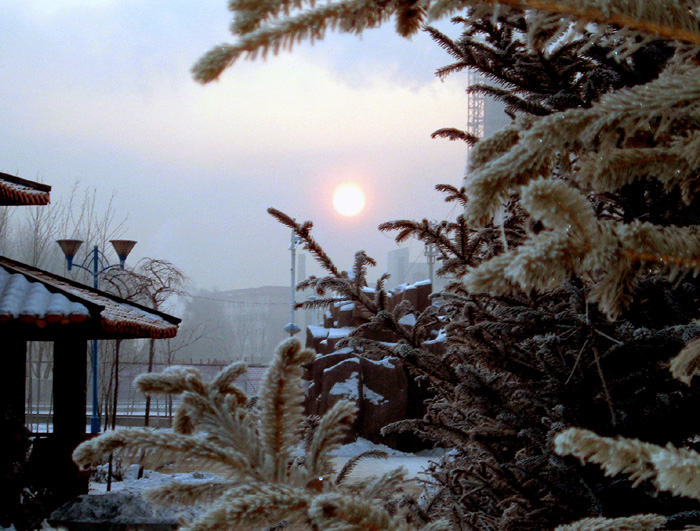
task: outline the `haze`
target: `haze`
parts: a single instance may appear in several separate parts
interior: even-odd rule
[[[53,202],[68,194],[76,181],[95,187],[105,202],[114,191],[118,215],[128,217],[125,238],[139,240],[130,260],[147,256],[169,260],[182,269],[198,287],[230,289],[289,283],[289,230],[272,219],[265,210],[273,206],[300,220],[313,219],[315,236],[342,269],[351,267],[354,252],[363,249],[380,262],[374,278],[386,267],[386,253],[397,247],[392,238],[375,230],[380,222],[399,218],[442,219],[454,211],[433,188],[438,183],[462,184],[466,149],[463,144],[430,139],[430,133],[441,127],[464,127],[466,109],[463,75],[440,82],[432,73],[451,59],[423,33],[409,41],[395,36],[390,26],[357,37],[335,34],[313,46],[304,45],[267,60],[242,61],[226,72],[219,81],[202,87],[191,80],[190,67],[213,45],[234,40],[227,30],[230,19],[225,0],[187,1],[88,0],[38,1],[2,0],[0,63],[4,81],[0,86],[0,171],[52,185]],[[337,185],[351,181],[361,186],[368,202],[361,214],[343,218],[333,209],[332,196]],[[414,242],[411,257],[422,254],[422,247]],[[307,272],[318,272],[307,258]],[[454,36],[458,28],[445,27]]]

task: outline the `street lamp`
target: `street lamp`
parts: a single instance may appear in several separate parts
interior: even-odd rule
[[[291,253],[290,284],[290,322],[285,325],[283,329],[292,337],[302,329],[294,322],[295,316],[295,268],[296,247],[301,241],[301,237],[295,234],[294,230],[291,231],[291,244],[289,248]]]
[[[124,269],[126,258],[137,242],[132,240],[114,240],[110,241],[116,252],[119,259],[119,264],[109,265],[105,255],[99,250],[98,246],[94,246],[91,258],[89,254],[82,264],[74,264],[73,259],[83,242],[79,240],[64,239],[57,241],[66,258],[67,271],[71,271],[74,266],[84,270],[93,275],[93,288],[98,289],[98,276],[115,267]],[[91,433],[95,434],[100,432],[100,422],[98,412],[98,342],[95,338],[92,343],[92,402]],[[85,266],[92,259],[92,269]]]
[[[435,293],[435,289],[434,282],[435,284],[434,271],[434,266],[436,259],[441,256],[438,250],[437,250],[434,243],[427,243],[425,246],[424,254],[427,258],[429,279],[431,283],[431,288]]]

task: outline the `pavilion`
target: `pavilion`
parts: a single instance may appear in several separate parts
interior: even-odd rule
[[[176,336],[180,319],[28,265],[0,256],[0,354],[3,359],[3,369],[0,373],[0,408],[8,410],[24,423],[27,343],[35,341],[53,342],[53,433],[33,449],[39,460],[48,459],[45,471],[48,489],[55,489],[62,502],[86,491],[88,479],[81,477],[71,458],[72,450],[86,437],[88,341],[95,340],[150,338],[164,339]],[[0,205],[46,205],[49,201],[51,187],[0,173]]]

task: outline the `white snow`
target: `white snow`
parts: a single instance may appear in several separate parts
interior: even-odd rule
[[[395,368],[397,358],[391,357],[387,357],[380,360],[372,360],[368,358],[365,358],[365,361],[373,364],[385,367],[391,369]]]
[[[359,372],[355,371],[345,380],[334,384],[329,391],[330,395],[346,397],[351,400],[358,400],[360,396]],[[362,395],[363,399],[377,405],[388,403],[388,399],[364,385],[362,386]],[[353,358],[340,363],[345,363],[351,361],[359,361]],[[330,370],[326,369],[324,372]]]
[[[425,341],[426,344],[430,344],[435,343],[442,342],[446,341],[447,337],[447,335],[444,329],[440,329],[438,333],[437,337],[431,340]]]
[[[330,395],[336,396],[340,395],[352,400],[356,400],[359,399],[359,372],[353,372],[349,378],[342,382],[338,382],[332,386],[329,392]]]
[[[347,335],[354,330],[354,327],[342,327],[340,328],[334,328],[328,329],[328,339],[342,338],[347,336]]]
[[[332,452],[331,455],[339,457],[352,457],[371,450],[380,450],[386,452],[389,456],[398,457],[402,456],[407,457],[413,456],[415,454],[405,453],[391,448],[385,445],[374,443],[362,437],[358,437],[355,441],[347,444],[337,450]]]
[[[321,326],[315,325],[309,325],[307,328],[311,334],[314,339],[324,338],[328,337],[328,329]]]
[[[416,317],[413,313],[409,313],[405,315],[400,319],[399,320],[399,324],[410,327],[414,327],[417,321]]]
[[[29,282],[22,274],[12,274],[0,266],[0,314],[9,315],[15,318],[25,315],[30,315],[42,318],[48,315],[55,315],[68,316],[72,314],[89,315],[89,311],[84,305],[72,302],[63,294],[50,292],[43,284],[36,282]]]
[[[359,364],[360,362],[358,358],[348,358],[332,366],[325,369],[324,368],[324,373],[328,372],[329,371],[335,370],[335,368],[341,365],[348,363],[352,363]]]
[[[370,389],[365,384],[363,387],[363,399],[368,401],[376,405],[381,405],[390,402],[385,397],[374,391]]]

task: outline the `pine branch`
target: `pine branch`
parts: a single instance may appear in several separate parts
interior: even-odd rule
[[[374,449],[372,450],[368,450],[350,458],[339,471],[335,480],[337,484],[343,483],[345,480],[362,460],[367,458],[382,459],[388,458],[388,454],[383,451]]]
[[[478,142],[479,138],[465,131],[459,130],[452,128],[443,128],[433,132],[431,135],[431,138],[446,138],[451,141],[460,140],[471,146]]]
[[[330,452],[341,445],[355,419],[356,407],[350,402],[340,401],[318,422],[312,439],[303,458],[293,458],[290,451],[301,443],[303,389],[301,383],[301,365],[311,360],[313,352],[302,349],[297,339],[290,339],[279,345],[272,364],[263,379],[257,404],[241,399],[239,392],[232,391],[233,381],[243,373],[244,367],[237,362],[223,370],[207,384],[198,371],[172,367],[160,374],[140,378],[143,388],[153,393],[182,394],[190,435],[170,431],[138,428],[107,432],[80,445],[73,454],[79,466],[86,467],[103,461],[112,454],[147,463],[174,463],[220,474],[220,479],[203,483],[172,483],[150,490],[147,499],[160,504],[204,504],[204,512],[192,521],[180,526],[186,531],[197,531],[284,525],[318,528],[315,520],[323,521],[323,529],[346,529],[348,521],[370,528],[378,522],[387,522],[388,528],[412,531],[419,528],[410,523],[407,510],[398,507],[394,497],[402,482],[403,472],[397,471],[359,483],[334,481]],[[336,507],[337,511],[317,513],[318,504]],[[435,525],[423,529],[447,529]],[[342,499],[340,506],[330,500]]]
[[[302,349],[298,341],[292,338],[280,344],[277,354],[265,375],[259,396],[258,407],[260,411],[260,440],[263,453],[272,466],[272,476],[276,482],[287,474],[287,461],[293,447],[299,438],[302,427],[303,400],[301,364],[310,362],[314,356],[313,350]]]

